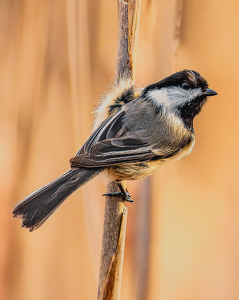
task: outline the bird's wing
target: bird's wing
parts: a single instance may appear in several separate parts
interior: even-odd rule
[[[135,162],[140,161],[151,160],[155,155],[151,150],[149,146],[141,141],[136,139],[126,138],[113,138],[107,140],[101,141],[94,145],[89,153],[81,154],[72,158],[70,161],[72,167],[104,167],[112,165],[115,165],[127,162]]]
[[[181,148],[180,146],[176,151],[171,149],[168,147],[163,147],[159,149],[154,149],[154,145],[149,145],[136,129],[136,131],[132,132],[125,126],[124,121],[125,111],[121,110],[114,116],[103,122],[89,138],[74,158],[70,159],[71,167],[75,168],[82,167],[104,167],[126,163],[148,161],[154,159],[164,159],[177,153]]]

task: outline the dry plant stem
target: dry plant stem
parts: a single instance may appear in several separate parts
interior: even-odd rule
[[[125,239],[126,227],[127,213],[127,209],[124,205],[124,201],[116,197],[112,197],[106,196],[105,215],[103,233],[102,247],[101,260],[101,270],[99,281],[98,300],[108,299],[119,299],[121,284],[122,270]],[[107,187],[108,192],[116,191],[120,190],[115,182],[111,182]]]
[[[118,29],[119,27],[118,40],[118,50],[117,55],[116,70],[115,81],[118,82],[122,79],[130,78],[134,83],[135,71],[135,67],[136,47],[138,34],[139,22],[140,10],[140,6],[141,0],[127,0],[129,1],[118,0],[118,20],[119,24]]]
[[[98,291],[98,300],[120,300],[120,293],[122,277],[124,249],[126,229],[127,209],[124,205],[123,199],[118,197],[107,196],[105,205],[104,226],[101,257]],[[133,83],[134,79],[134,68],[135,52],[139,21],[140,0],[127,0],[129,1],[118,0],[118,13],[119,27],[118,46],[115,81],[117,83],[122,79],[130,79]],[[107,193],[120,191],[117,185],[115,182],[111,182],[107,187]],[[123,184],[124,188],[126,188],[125,182]]]

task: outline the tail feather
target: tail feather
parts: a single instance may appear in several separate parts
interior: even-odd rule
[[[12,213],[13,213],[14,217],[18,217],[22,219],[22,227],[29,228],[29,231],[32,231],[38,228],[48,219],[70,194],[72,194],[75,190],[94,177],[102,170],[100,169],[93,169],[81,168],[76,170],[69,170],[61,176],[43,187],[37,190],[29,195],[15,206]]]

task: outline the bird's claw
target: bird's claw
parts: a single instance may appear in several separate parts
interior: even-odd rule
[[[125,193],[123,193],[119,191],[120,192],[111,192],[103,194],[103,196],[109,196],[118,197],[122,197],[124,201],[128,202],[132,202],[130,203],[134,202],[133,198],[132,200],[130,195],[126,190]]]

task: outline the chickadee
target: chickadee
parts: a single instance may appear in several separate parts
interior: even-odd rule
[[[111,180],[115,180],[118,184],[125,200],[131,201],[129,194],[124,190],[120,182],[124,180],[137,180],[150,175],[169,161],[182,158],[190,153],[194,146],[195,136],[193,126],[194,117],[200,112],[207,99],[207,96],[213,96],[218,94],[209,88],[206,80],[197,72],[189,70],[182,70],[158,82],[141,89],[135,87],[132,83],[125,81],[120,82],[105,98],[99,108],[94,131],[76,155],[70,159],[71,169],[55,180],[34,192],[17,204],[13,210],[13,216],[22,218],[22,226],[32,231],[40,227],[65,199],[77,189],[103,171],[107,173]]]

